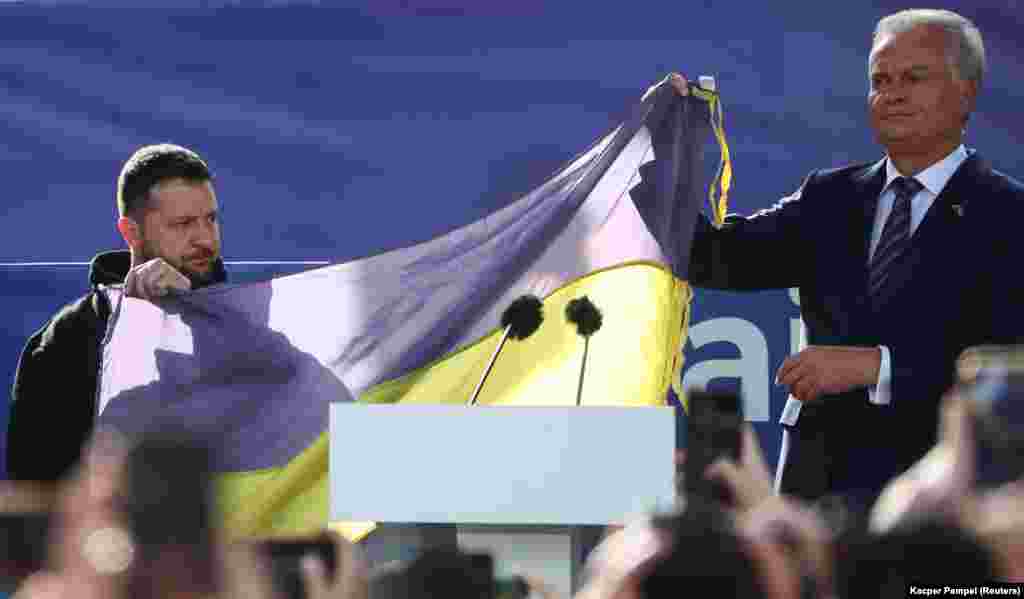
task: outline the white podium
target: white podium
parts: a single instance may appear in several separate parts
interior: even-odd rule
[[[674,506],[675,415],[670,407],[510,407],[427,405],[368,405],[338,403],[330,405],[330,517],[332,521],[370,521],[408,525],[456,525],[459,545],[466,550],[485,550],[494,555],[497,577],[528,573],[543,579],[569,598],[581,559],[572,537],[579,526],[604,526],[624,523],[634,517]]]

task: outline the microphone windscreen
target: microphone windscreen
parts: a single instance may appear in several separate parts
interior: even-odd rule
[[[512,302],[503,313],[501,317],[502,328],[511,327],[509,334],[511,338],[522,340],[533,334],[539,327],[543,319],[542,304],[541,300],[533,295],[523,295]]]
[[[586,295],[581,297],[571,300],[566,307],[565,315],[568,321],[576,325],[578,334],[587,338],[601,328],[602,324],[602,314]]]

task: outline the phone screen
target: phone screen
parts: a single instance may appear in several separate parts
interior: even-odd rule
[[[46,556],[51,517],[49,513],[39,512],[37,513],[0,513],[0,576],[3,588],[10,588],[29,575],[39,570],[43,567]]]
[[[966,398],[975,405],[970,415],[975,443],[976,485],[981,488],[994,488],[1018,479],[1024,474],[1024,411],[1019,407],[1024,396],[1024,374],[1016,372],[988,373],[964,388]]]
[[[688,405],[686,459],[684,469],[684,491],[689,495],[694,495],[714,501],[729,503],[732,499],[724,487],[705,478],[704,474],[707,468],[720,457],[726,457],[734,461],[740,460],[741,440],[741,429],[743,422],[741,395],[734,392],[715,392],[700,390],[692,390],[687,393]]]

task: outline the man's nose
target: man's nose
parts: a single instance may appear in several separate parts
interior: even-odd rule
[[[200,221],[198,225],[194,227],[192,232],[191,241],[194,245],[212,250],[217,243],[218,233],[217,224],[206,221]]]
[[[908,91],[905,85],[898,82],[891,85],[884,91],[883,96],[884,101],[888,104],[899,104],[907,101]]]

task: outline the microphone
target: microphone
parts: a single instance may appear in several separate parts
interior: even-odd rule
[[[534,295],[528,294],[519,297],[506,308],[501,317],[501,323],[504,329],[504,333],[472,395],[467,405],[476,405],[482,388],[494,365],[498,356],[509,337],[519,340],[524,340],[535,332],[543,321],[542,304],[541,300]]]
[[[576,325],[578,335],[582,336],[585,342],[577,395],[576,405],[580,407],[581,401],[583,384],[590,337],[602,327],[602,314],[586,295],[569,301],[565,311],[566,319],[571,323]]]

